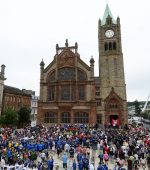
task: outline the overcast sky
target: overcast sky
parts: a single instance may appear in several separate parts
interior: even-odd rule
[[[68,39],[70,45],[74,45],[75,42],[78,42],[79,49],[78,51],[82,59],[89,65],[90,56],[93,56],[95,60],[95,74],[98,75],[98,19],[103,17],[103,15],[106,5],[106,0],[0,0],[0,64],[6,64],[6,79],[5,84],[22,89],[24,88],[36,91],[37,96],[39,93],[40,69],[39,65],[43,57],[46,66],[52,61],[55,54],[55,46],[57,42],[60,46],[64,46],[66,38]],[[124,60],[125,77],[127,88],[127,95],[128,101],[134,101],[135,99],[142,100],[146,100],[150,91],[150,0],[108,0],[108,4],[115,19],[118,15],[121,21],[122,41]]]

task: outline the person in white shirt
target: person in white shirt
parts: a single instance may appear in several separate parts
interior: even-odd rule
[[[46,157],[45,153],[43,152],[42,151],[41,156],[42,162],[44,162]]]
[[[4,157],[2,157],[1,160],[1,168],[4,167],[5,163],[6,165]]]
[[[91,163],[89,167],[89,170],[94,170],[94,165]]]
[[[15,170],[19,170],[19,166],[21,166],[16,162],[15,166]]]

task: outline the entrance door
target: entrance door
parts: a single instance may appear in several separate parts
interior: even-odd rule
[[[110,124],[114,127],[120,126],[119,125],[119,119],[118,115],[110,115]]]

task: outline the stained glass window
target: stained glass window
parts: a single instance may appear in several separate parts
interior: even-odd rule
[[[79,96],[79,100],[85,100],[85,89],[84,85],[79,85],[78,88]]]
[[[60,95],[60,99],[63,100],[75,100],[76,96],[76,89],[74,85],[62,85],[61,88]]]
[[[62,86],[61,87],[61,100],[70,100],[70,86],[66,86],[68,85],[64,86],[66,85]]]
[[[59,70],[58,71],[58,80],[75,80],[75,69],[73,68],[63,68]]]
[[[83,71],[79,69],[78,70],[78,80],[81,81],[88,79],[87,78],[86,73]]]
[[[49,88],[48,97],[48,101],[53,101],[55,98],[55,86],[50,86]]]

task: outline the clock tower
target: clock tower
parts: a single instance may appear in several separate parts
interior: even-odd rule
[[[123,55],[122,50],[121,37],[121,33],[120,18],[114,19],[109,7],[107,3],[106,8],[102,20],[99,20],[98,29],[99,54],[99,66],[100,88],[100,93],[102,104],[101,112],[103,115],[103,123],[107,124],[111,123],[110,124],[114,125],[114,123],[120,125],[126,124],[128,120],[127,115],[127,109],[126,88],[124,72]]]

